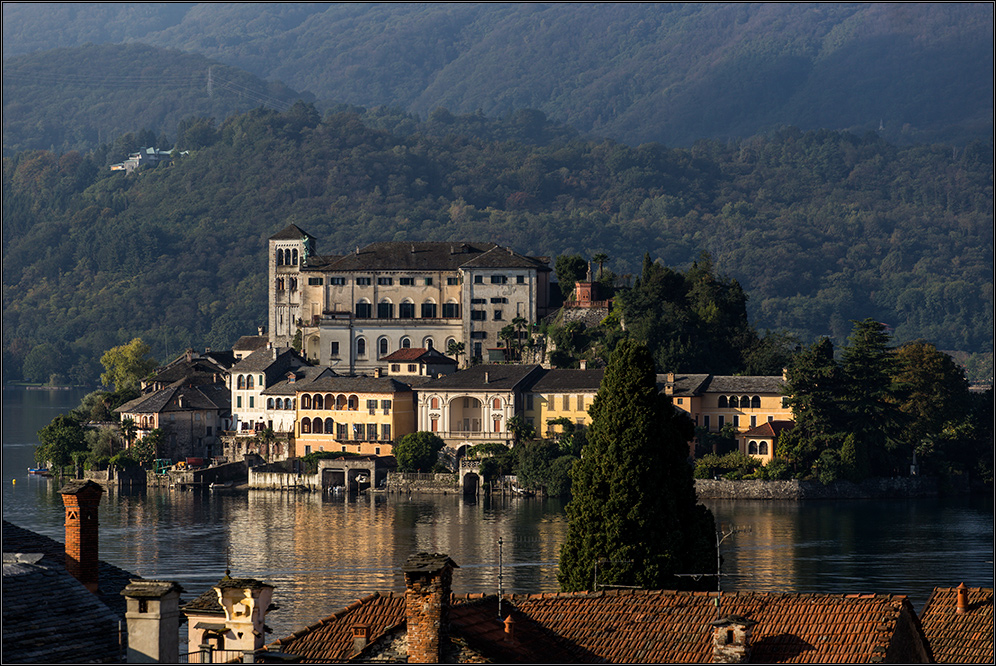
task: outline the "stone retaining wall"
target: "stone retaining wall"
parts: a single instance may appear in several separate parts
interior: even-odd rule
[[[741,481],[702,479],[695,479],[696,493],[699,499],[789,500],[818,499],[861,499],[917,497],[935,497],[939,494],[937,479],[932,477],[870,478],[860,483],[838,481],[826,486],[816,481],[787,480],[781,481],[746,480]]]
[[[413,493],[424,493],[441,494],[462,492],[459,484],[458,475],[450,473],[408,473],[394,472],[387,475],[387,492],[408,494]]]

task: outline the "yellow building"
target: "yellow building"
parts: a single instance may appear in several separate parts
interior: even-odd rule
[[[543,437],[555,435],[563,431],[563,424],[550,424],[550,421],[565,418],[577,426],[584,428],[590,424],[590,417],[588,411],[600,386],[604,373],[604,369],[585,370],[561,369],[553,369],[548,371],[525,392],[523,416],[526,422],[534,427],[538,436]]]
[[[783,391],[786,381],[785,376],[719,376],[700,374],[667,373],[658,377],[658,383],[665,394],[671,397],[675,407],[689,414],[696,426],[716,433],[731,424],[737,434],[743,434],[767,423],[793,421],[792,411],[785,403]],[[748,454],[749,440],[738,437],[741,450]],[[766,461],[775,455],[773,451],[767,455]]]
[[[392,455],[394,441],[416,430],[413,392],[407,384],[375,373],[374,377],[353,376],[349,377],[338,376],[329,368],[324,368],[313,378],[304,382],[295,382],[296,408],[295,435],[297,457],[320,451],[340,451],[368,455]]]

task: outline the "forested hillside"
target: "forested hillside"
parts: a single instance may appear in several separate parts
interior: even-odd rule
[[[5,59],[26,53],[85,44],[137,42],[199,54],[336,103],[396,106],[425,117],[440,106],[458,114],[480,111],[492,117],[531,107],[578,130],[634,144],[649,141],[687,147],[700,138],[747,137],[786,125],[809,129],[880,130],[894,144],[943,141],[962,144],[993,132],[993,7],[991,3],[695,3],[523,3],[353,4],[259,3],[4,3],[3,8],[3,54]],[[105,68],[97,61],[94,69],[109,77],[135,76],[136,67]]]
[[[605,267],[622,276],[640,274],[644,252],[670,266],[686,267],[706,250],[719,274],[737,279],[747,294],[750,322],[759,329],[789,329],[808,342],[825,333],[842,342],[851,329],[850,320],[873,317],[893,328],[896,343],[922,337],[949,351],[993,353],[993,146],[991,140],[961,148],[940,145],[898,148],[873,135],[787,129],[738,142],[700,142],[690,149],[585,140],[531,112],[514,113],[500,121],[435,112],[425,123],[400,114],[340,112],[321,117],[314,107],[300,102],[284,114],[259,108],[215,125],[205,119],[186,122],[176,141],[193,149],[171,165],[129,174],[108,171],[98,155],[28,151],[3,159],[3,377],[45,379],[54,371],[76,381],[93,381],[102,351],[141,335],[161,358],[190,346],[225,347],[266,320],[266,238],[292,222],[320,238],[320,253],[343,252],[376,240],[490,240],[538,255],[607,253]]]
[[[91,45],[53,50],[3,61],[3,155],[9,155],[22,150],[45,149],[61,153],[71,150],[92,150],[129,132],[148,131],[153,141],[133,148],[154,145],[171,149],[180,121],[191,116],[224,117],[262,105],[286,111],[298,98],[311,99],[278,83],[267,83],[239,69],[212,62],[202,56],[135,44],[131,45]]]

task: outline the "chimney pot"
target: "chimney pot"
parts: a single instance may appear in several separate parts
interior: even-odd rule
[[[585,359],[581,359],[580,362],[580,369],[582,370],[586,370],[587,368],[587,360]]]
[[[375,369],[374,367],[374,376],[375,378],[379,378],[381,377],[381,373],[382,371],[380,367],[376,367]]]
[[[67,571],[81,582],[91,592],[98,593],[99,573],[99,555],[98,510],[103,488],[91,480],[70,482],[60,490],[65,508],[65,563]]]
[[[516,623],[514,619],[511,615],[508,615],[504,621],[504,629],[506,636],[505,635],[506,640],[510,640],[514,639],[515,635],[515,625]]]
[[[352,631],[354,651],[357,652],[361,651],[369,643],[370,633],[370,629],[369,625],[361,624],[356,624],[352,626]]]
[[[418,553],[410,557],[402,568],[406,585],[405,601],[408,636],[408,663],[440,663],[443,649],[448,632],[452,571],[458,566],[445,554]]]
[[[486,371],[484,374],[484,383],[487,384],[489,383],[489,372]]]
[[[967,612],[968,602],[967,597],[968,590],[963,582],[956,588],[957,596],[956,614],[963,614]]]

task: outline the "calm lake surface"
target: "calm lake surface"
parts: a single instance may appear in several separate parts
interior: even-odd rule
[[[221,578],[228,562],[234,576],[256,577],[275,586],[275,601],[280,608],[267,617],[273,640],[308,625],[371,592],[404,589],[399,567],[411,553],[419,551],[447,552],[459,565],[453,580],[454,592],[497,592],[499,537],[502,541],[503,587],[509,593],[555,592],[558,551],[567,529],[561,501],[522,498],[470,501],[457,496],[364,495],[332,499],[317,494],[195,492],[151,490],[130,493],[111,491],[103,498],[100,511],[100,558],[139,575],[180,581],[189,600]],[[869,592],[907,594],[919,611],[934,586],[993,586],[993,499],[975,498],[783,502],[707,501],[719,524],[751,529],[727,538],[723,544],[723,588],[766,591]],[[30,476],[37,431],[57,415],[75,407],[86,391],[35,391],[4,389],[2,430],[3,518],[63,542],[63,510],[58,481]]]

